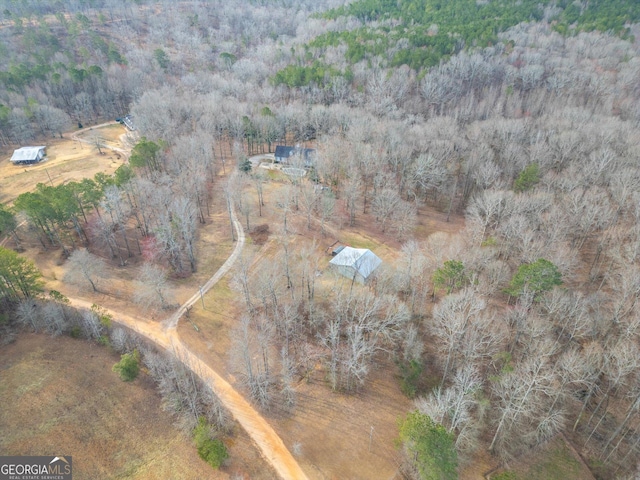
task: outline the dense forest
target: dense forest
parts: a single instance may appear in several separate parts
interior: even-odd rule
[[[88,245],[101,244],[121,265],[137,254],[149,265],[137,301],[165,305],[167,272],[181,278],[198,270],[197,228],[208,221],[211,198],[223,198],[249,221],[261,213],[264,178],[245,164],[248,155],[270,151],[276,143],[313,145],[319,151],[311,182],[291,182],[272,203],[280,214],[280,252],[273,263],[251,274],[243,263],[235,281],[245,312],[234,335],[235,360],[250,397],[264,409],[279,403],[295,409],[294,378],[303,378],[317,361],[323,365],[328,388],[351,394],[368,388],[368,378],[382,356],[392,356],[401,374],[403,392],[416,399],[399,432],[406,452],[405,475],[423,479],[439,460],[443,478],[451,478],[481,450],[508,462],[561,431],[573,441],[598,478],[636,478],[640,453],[640,228],[640,106],[639,3],[632,0],[570,2],[566,1],[374,0],[341,1],[161,2],[129,1],[0,2],[0,143],[8,147],[62,134],[81,124],[92,124],[131,113],[141,136],[128,163],[114,174],[56,187],[41,184],[0,210],[0,232],[17,238],[18,218],[30,222],[29,234],[45,248],[69,249],[72,282],[100,276],[84,270]],[[336,229],[374,224],[377,232],[402,242],[400,260],[364,289],[353,289],[341,282],[315,284],[316,257],[310,252],[291,254],[287,221],[295,214]],[[464,219],[464,228],[451,237],[437,232],[425,238],[416,233],[417,218],[428,209]],[[15,272],[0,265],[0,294],[13,302],[42,290],[32,271],[33,291],[13,287]],[[450,455],[434,461],[425,445],[437,441]],[[439,380],[428,389],[418,379],[428,374]],[[259,207],[249,207],[248,191],[260,196]],[[225,164],[225,152],[232,152],[237,165]],[[3,251],[7,266],[21,261]]]

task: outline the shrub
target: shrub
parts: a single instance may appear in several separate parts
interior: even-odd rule
[[[82,333],[80,326],[76,325],[72,327],[69,333],[72,338],[76,339],[81,337],[81,331]]]
[[[518,480],[517,476],[514,472],[506,470],[496,475],[491,477],[492,480]]]
[[[535,186],[539,182],[540,176],[539,168],[536,163],[532,163],[523,169],[519,175],[514,182],[514,192],[523,192],[529,190]]]
[[[199,456],[210,465],[216,469],[220,467],[228,457],[228,452],[223,442],[217,438],[212,438],[212,429],[204,417],[200,417],[198,424],[193,431],[193,435]]]
[[[249,173],[250,172],[252,168],[252,164],[250,160],[248,159],[243,159],[239,164],[239,170],[245,173]]]
[[[419,392],[419,386],[420,380],[423,370],[423,366],[420,361],[414,359],[409,362],[403,362],[399,363],[399,367],[401,375],[401,391],[409,398],[414,398]]]
[[[469,279],[466,273],[464,264],[460,261],[452,260],[444,261],[444,266],[435,271],[433,276],[434,290],[445,289],[447,294],[451,293],[455,290],[463,287],[469,283]]]
[[[532,263],[522,264],[514,275],[509,286],[505,291],[509,295],[518,296],[526,292],[531,292],[536,300],[545,292],[550,290],[557,286],[562,285],[561,273],[553,263],[545,259],[539,259]]]
[[[416,410],[407,414],[400,424],[400,439],[404,446],[406,453],[416,469],[421,480],[453,480],[458,478],[457,471],[458,461],[455,446],[455,439],[453,434],[448,432],[442,425],[436,423],[428,416]]]
[[[130,381],[134,380],[137,376],[139,372],[139,354],[137,350],[135,350],[131,353],[121,355],[121,360],[114,365],[112,370],[120,375],[121,380],[126,381]]]

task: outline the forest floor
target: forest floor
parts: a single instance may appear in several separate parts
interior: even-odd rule
[[[515,461],[510,463],[510,468],[499,469],[491,475],[497,475],[504,472],[511,472],[513,480],[566,480],[570,479],[591,480],[595,478],[587,466],[573,449],[569,447],[562,435],[557,435],[549,441],[537,447],[531,452]]]
[[[230,458],[224,470],[216,471],[199,458],[192,440],[174,425],[175,417],[163,411],[162,400],[149,376],[142,374],[134,382],[124,383],[110,368],[120,357],[108,349],[91,342],[63,336],[53,338],[43,334],[20,333],[14,342],[0,348],[2,379],[0,383],[0,450],[5,455],[72,455],[76,478],[101,480],[106,479],[153,480],[160,478],[185,479],[226,479],[236,474],[264,480],[274,478],[242,429],[236,429],[228,445]]]
[[[286,409],[276,400],[269,411],[263,413],[289,447],[296,445],[299,452],[297,459],[311,479],[386,479],[395,478],[401,458],[395,444],[398,433],[398,421],[411,407],[411,401],[400,391],[397,367],[391,357],[381,355],[377,357],[363,388],[353,394],[332,391],[325,377],[323,367],[319,362],[313,371],[296,383],[296,404],[294,409]],[[244,310],[242,295],[232,274],[221,280],[205,297],[206,311],[197,301],[190,312],[189,322],[179,322],[178,327],[179,336],[190,349],[218,371],[228,371],[231,383],[241,388],[241,374],[232,355],[234,328]],[[334,215],[331,223],[325,226],[326,234],[322,236],[318,222],[313,222],[309,230],[302,212],[294,212],[289,218],[291,258],[295,258],[303,250],[315,245],[312,255],[319,257],[316,274],[318,287],[333,281],[333,274],[328,267],[331,257],[328,248],[337,241],[358,248],[370,248],[389,266],[393,266],[400,255],[401,242],[391,235],[381,232],[370,215],[359,215],[352,228],[341,222],[341,214]],[[284,252],[280,243],[282,219],[276,204],[279,192],[288,182],[284,175],[273,174],[264,188],[263,216],[251,215],[250,238],[258,226],[269,225],[268,235],[261,235],[261,242],[249,241],[243,254],[245,261],[251,265],[250,277],[257,276],[259,270],[274,264]],[[455,232],[464,226],[463,218],[454,215],[447,224],[445,216],[424,208],[418,222],[426,235],[439,231]],[[461,478],[481,478],[482,474],[497,465],[488,461]],[[255,204],[257,213],[257,195],[249,194],[249,200]]]

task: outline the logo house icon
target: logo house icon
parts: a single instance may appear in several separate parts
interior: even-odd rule
[[[71,474],[71,465],[69,461],[64,457],[60,457],[56,456],[49,462],[48,469],[48,473],[51,475],[67,475]]]

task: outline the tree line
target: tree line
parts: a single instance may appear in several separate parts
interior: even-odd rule
[[[159,351],[128,330],[115,325],[112,315],[95,304],[89,309],[78,309],[71,306],[68,298],[53,289],[43,297],[41,285],[37,285],[28,292],[12,298],[3,297],[6,306],[10,307],[11,318],[23,328],[56,336],[63,334],[96,342],[122,354],[121,361],[114,365],[114,369],[126,382],[135,379],[142,364],[156,384],[163,401],[163,407],[175,417],[181,430],[193,438],[200,456],[215,468],[219,468],[228,457],[227,449],[222,440],[232,434],[232,420],[211,388],[202,381],[192,366],[186,363],[173,353]],[[32,273],[33,267],[28,261],[23,261],[22,270]],[[6,250],[1,249],[0,254],[5,259]],[[0,278],[6,279],[3,268]]]

